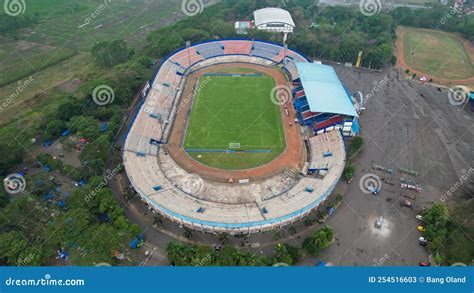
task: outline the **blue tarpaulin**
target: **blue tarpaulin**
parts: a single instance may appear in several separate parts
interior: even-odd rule
[[[43,143],[43,147],[47,148],[51,146],[53,142],[51,141],[47,141]]]
[[[110,218],[109,218],[108,214],[104,213],[102,214],[100,214],[99,219],[104,222],[109,222]]]
[[[108,128],[108,123],[103,123],[100,128],[100,132],[105,132]]]
[[[50,200],[54,198],[54,193],[51,191],[49,191],[43,198],[43,200],[48,201],[46,200]]]
[[[132,240],[129,245],[129,246],[131,249],[135,249],[139,247],[143,244],[143,240],[141,239],[135,238],[137,239]]]

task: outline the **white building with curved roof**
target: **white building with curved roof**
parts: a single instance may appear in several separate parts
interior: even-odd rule
[[[257,29],[270,31],[277,32],[292,33],[295,26],[294,22],[289,12],[285,10],[278,8],[273,8],[269,7],[254,11],[254,18],[255,26]]]

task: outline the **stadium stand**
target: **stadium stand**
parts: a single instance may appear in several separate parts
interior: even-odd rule
[[[254,42],[251,53],[251,55],[257,56],[263,58],[272,60],[278,56],[282,50],[286,50],[280,46],[275,45],[267,43]],[[278,60],[277,63],[279,62]]]
[[[209,42],[207,43],[200,44],[195,47],[195,49],[197,54],[202,56],[206,59],[219,56],[224,55],[224,50],[225,48],[223,44],[219,42]]]
[[[255,184],[234,185],[230,188],[202,180],[202,192],[193,192],[187,189],[186,179],[190,174],[178,167],[160,144],[165,144],[178,106],[179,97],[187,75],[196,70],[219,63],[234,62],[245,62],[269,66],[284,62],[283,66],[293,81],[299,77],[294,60],[309,62],[305,57],[294,51],[275,44],[249,40],[220,40],[200,44],[176,51],[164,59],[149,86],[143,93],[144,100],[127,133],[123,148],[124,165],[132,186],[153,211],[161,214],[171,220],[192,229],[212,232],[251,233],[274,229],[301,219],[322,203],[333,190],[342,173],[345,162],[345,152],[343,138],[339,131],[328,132],[311,139],[311,168],[327,168],[327,174],[322,178],[295,176],[280,174],[275,175],[258,184],[261,188],[256,188]],[[296,101],[304,102],[306,94],[301,85],[295,89],[295,94],[299,97]],[[245,201],[241,195],[249,197]],[[237,196],[228,196],[232,192]]]
[[[252,42],[247,41],[243,41],[237,40],[233,41],[229,40],[230,41],[223,41],[224,47],[224,55],[235,55],[233,54],[242,55],[250,55],[252,46]]]
[[[326,133],[322,135],[315,136],[309,139],[310,151],[310,156],[311,160],[308,168],[308,172],[315,173],[321,171],[330,172],[332,167],[333,159],[335,158],[339,158],[344,155],[338,145],[340,141],[338,138],[340,135],[339,131],[332,131]]]
[[[299,75],[293,59],[291,58],[284,58],[282,61],[282,62],[284,66],[283,68],[284,68],[292,81],[296,81],[299,79]]]

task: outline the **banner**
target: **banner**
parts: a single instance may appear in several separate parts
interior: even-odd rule
[[[470,293],[474,292],[474,272],[473,267],[285,267],[238,267],[226,268],[204,267],[16,267],[0,267],[0,292],[157,292],[238,292],[242,293],[255,292],[288,292],[292,293],[303,292],[418,292],[463,292]]]

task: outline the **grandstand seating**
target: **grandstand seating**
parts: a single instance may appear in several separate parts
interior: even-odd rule
[[[254,42],[252,49],[251,54],[252,55],[272,60],[278,56],[282,50],[284,50],[282,47],[275,45],[267,43]]]
[[[281,49],[280,51],[273,59],[274,62],[279,63],[286,57],[287,53],[288,50],[285,49]]]
[[[316,116],[319,113],[315,113],[310,111],[304,111],[306,112],[302,112],[302,116],[304,120],[309,119]]]
[[[301,91],[297,91],[295,94],[295,97],[296,99],[301,98],[305,96],[305,94],[304,90],[299,90]]]
[[[339,131],[331,131],[321,135],[315,136],[309,139],[310,151],[310,163],[308,169],[311,172],[316,172],[320,170],[324,170],[330,173],[332,167],[335,162],[335,158],[340,158],[344,155],[343,150],[340,146],[340,135]]]
[[[178,64],[181,68],[185,70],[190,66],[198,62],[203,60],[203,56],[197,54],[195,48],[189,48],[181,51],[177,53],[169,59],[174,62]]]
[[[314,122],[312,126],[313,126],[314,131],[316,131],[320,129],[323,129],[329,126],[339,123],[343,122],[343,120],[341,116],[337,115],[335,116],[333,116],[330,118],[321,122]]]
[[[297,80],[299,77],[298,71],[295,64],[293,59],[289,58],[285,58],[284,60],[283,58],[284,69],[290,74],[291,78],[292,81]]]
[[[224,48],[225,48],[223,44],[219,42],[209,42],[211,43],[206,43],[200,44],[195,47],[196,53],[206,59],[218,56],[224,55]]]
[[[252,42],[248,41],[235,40],[231,40],[227,41],[222,41],[222,42],[224,46],[224,54],[227,55],[234,55],[232,54],[241,55],[239,54],[245,55],[249,55],[251,54]]]

